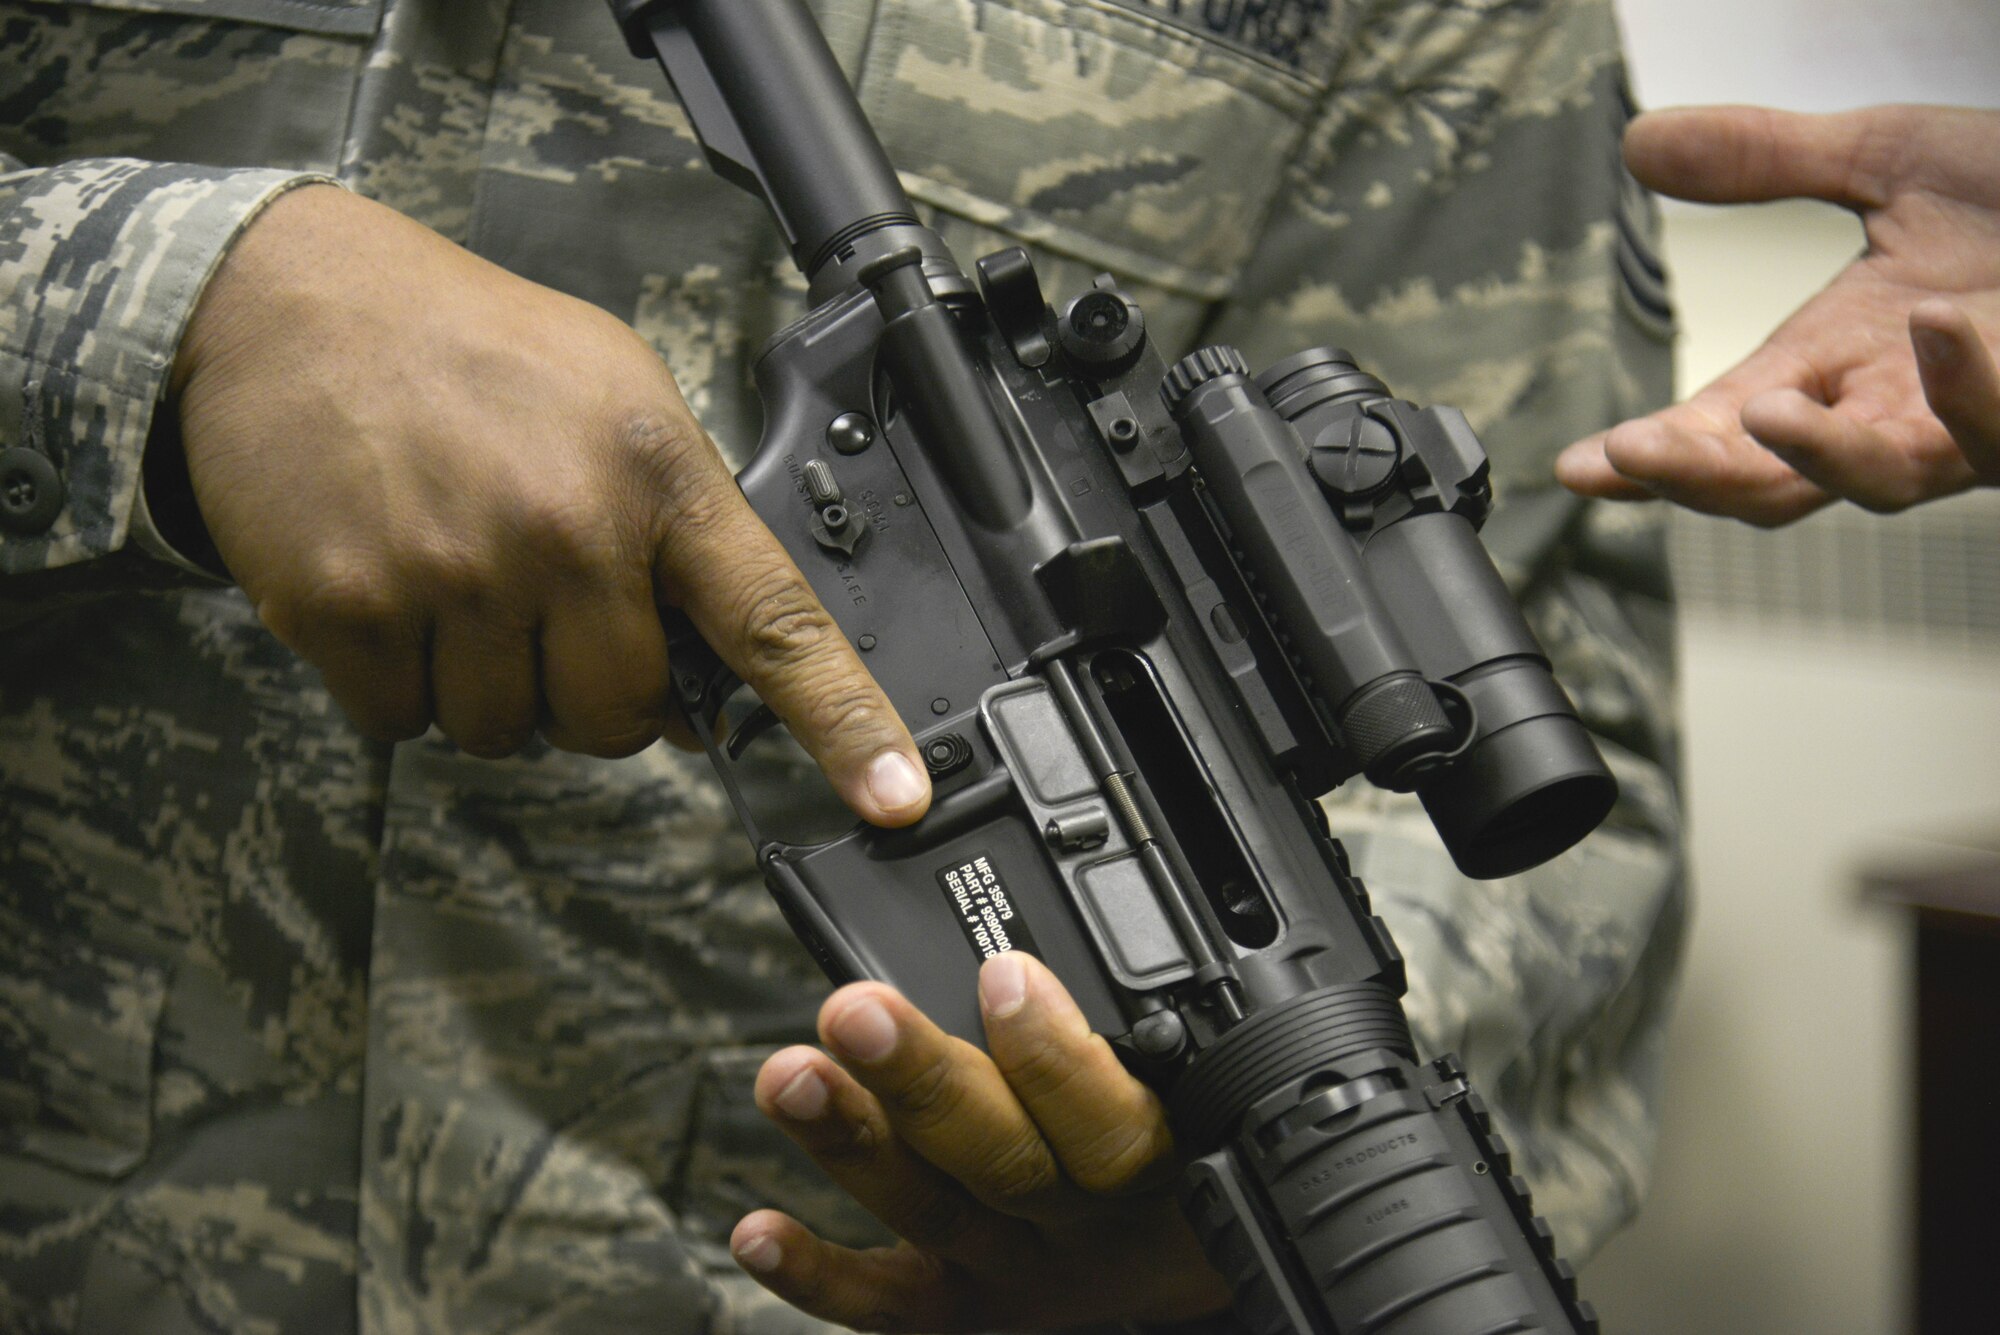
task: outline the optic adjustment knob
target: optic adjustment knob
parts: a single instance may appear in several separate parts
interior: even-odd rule
[[[1161,393],[1169,412],[1177,416],[1182,406],[1193,392],[1202,385],[1226,375],[1248,376],[1248,368],[1245,360],[1235,348],[1225,345],[1214,345],[1199,349],[1185,357],[1168,372],[1161,385]]]
[[[1402,456],[1401,442],[1392,428],[1364,412],[1350,410],[1334,415],[1310,443],[1309,467],[1327,493],[1339,499],[1374,497],[1393,485]]]

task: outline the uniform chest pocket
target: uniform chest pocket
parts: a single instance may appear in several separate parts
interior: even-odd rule
[[[369,41],[382,22],[386,0],[71,0],[9,17],[7,62],[26,68],[0,68],[0,87],[19,75],[9,100],[10,117],[0,127],[0,147],[35,165],[93,156],[129,156],[157,161],[329,171],[337,167]]]
[[[18,1154],[92,1177],[117,1178],[143,1161],[151,1140],[153,1073],[157,1033],[167,988],[167,970],[157,961],[69,933],[59,936],[0,908],[0,1074],[0,1154]]]
[[[1222,298],[1254,245],[1326,82],[1330,61],[1296,68],[1133,7],[1081,0],[993,0],[973,7],[962,0],[882,0],[860,85],[862,101],[914,195],[924,204],[1098,267],[1140,276],[1203,300]]]

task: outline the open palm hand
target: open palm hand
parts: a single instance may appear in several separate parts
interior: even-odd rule
[[[1578,493],[1613,499],[1664,498],[1697,510],[1770,526],[1789,523],[1840,497],[1885,513],[1980,485],[2000,485],[2000,380],[1990,348],[2000,344],[2000,112],[1927,107],[1882,107],[1828,116],[1796,115],[1747,106],[1662,111],[1636,120],[1626,136],[1626,159],[1641,181],[1669,195],[1716,204],[1812,196],[1856,210],[1865,225],[1867,249],[1744,361],[1686,401],[1575,443],[1557,461],[1558,478]]]

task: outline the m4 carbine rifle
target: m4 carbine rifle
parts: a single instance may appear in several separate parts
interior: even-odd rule
[[[982,959],[1009,947],[1037,954],[1166,1106],[1185,1158],[1181,1203],[1252,1332],[1429,1335],[1596,1329],[1464,1071],[1452,1058],[1420,1063],[1401,1009],[1403,964],[1313,799],[1353,775],[1420,796],[1457,864],[1471,876],[1503,876],[1549,859],[1596,827],[1616,787],[1475,534],[1491,500],[1485,453],[1458,411],[1400,402],[1343,351],[1315,348],[1251,376],[1234,349],[1209,346],[1166,367],[1134,302],[1108,277],[1053,312],[1023,250],[984,256],[972,283],[915,212],[802,0],[612,0],[634,52],[660,59],[716,170],[764,197],[810,285],[811,312],[775,337],[756,368],[766,435],[738,481],[912,728],[936,790],[927,817],[902,831],[859,826],[819,843],[770,838],[738,766],[773,718],[695,637],[673,645],[677,698],[698,725],[788,920],[833,980],[887,980],[953,1034],[981,1041],[974,974]]]

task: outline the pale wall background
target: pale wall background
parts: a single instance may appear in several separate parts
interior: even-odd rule
[[[2000,493],[1987,492],[1886,521],[1842,509],[1775,536],[1696,517],[1675,520],[1676,563],[1688,604],[1681,639],[1687,787],[1696,911],[1669,1058],[1669,1084],[1653,1203],[1583,1274],[1610,1335],[1886,1335],[1907,1329],[1908,932],[1895,914],[1861,904],[1856,871],[1924,835],[2000,829]],[[1758,102],[1804,110],[1833,110],[1890,100],[2000,105],[2000,0],[1620,0],[1642,103]],[[1732,363],[1851,257],[1861,242],[1854,220],[1831,208],[1791,204],[1744,210],[1670,209],[1666,250],[1680,288],[1683,385],[1695,387]]]

